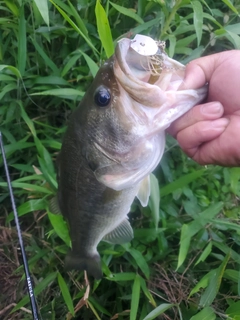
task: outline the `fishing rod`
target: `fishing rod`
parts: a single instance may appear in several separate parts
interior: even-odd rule
[[[39,320],[39,316],[38,307],[36,302],[35,295],[33,289],[33,284],[30,275],[29,268],[22,236],[21,230],[19,222],[13,193],[8,167],[3,143],[1,131],[0,132],[0,143],[2,156],[6,175],[7,179],[7,182],[11,200],[12,207],[14,215],[15,222],[18,235],[19,242],[22,256],[26,280],[31,307],[32,310],[33,320]]]

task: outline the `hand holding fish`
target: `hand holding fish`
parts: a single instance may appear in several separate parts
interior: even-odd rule
[[[176,138],[184,152],[197,162],[203,165],[208,164],[217,164],[225,166],[240,166],[240,160],[240,83],[240,49],[219,53],[197,59],[187,65],[184,83],[184,89],[190,88],[195,89],[201,87],[204,83],[209,82],[209,91],[208,96],[204,104],[197,105],[170,125],[168,132]]]

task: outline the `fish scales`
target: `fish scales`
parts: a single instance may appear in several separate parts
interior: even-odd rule
[[[73,148],[67,144],[63,146],[64,153],[61,153],[61,164],[64,168],[60,173],[60,181],[64,181],[64,184],[59,183],[59,196],[59,204],[62,212],[69,223],[70,235],[72,242],[72,250],[66,260],[66,269],[86,269],[96,278],[101,278],[101,272],[99,256],[96,250],[96,245],[101,241],[102,237],[114,229],[127,215],[136,193],[136,188],[132,187],[121,191],[117,191],[107,187],[97,181],[84,156],[79,155],[80,148]],[[69,167],[69,157],[73,159],[79,159],[72,162],[73,170]],[[77,212],[77,213],[72,220],[72,214]],[[92,264],[95,266],[91,269]],[[76,259],[73,257],[80,257]]]
[[[122,39],[117,45],[114,55],[103,64],[78,107],[71,116],[58,159],[58,201],[60,209],[69,225],[72,248],[65,259],[66,269],[72,269],[85,270],[96,278],[102,277],[100,257],[97,248],[98,243],[103,240],[113,243],[122,243],[130,241],[134,235],[127,218],[133,200],[137,196],[143,205],[147,204],[150,191],[149,175],[158,164],[163,154],[165,142],[165,129],[176,119],[204,98],[207,92],[207,86],[196,90],[178,90],[184,78],[184,66],[169,57],[163,52],[157,52],[155,56],[142,55],[130,46],[134,43],[129,39]],[[161,71],[157,71],[153,65],[157,60],[160,56]]]

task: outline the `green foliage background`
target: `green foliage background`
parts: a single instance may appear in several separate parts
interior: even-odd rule
[[[136,236],[130,244],[112,246],[106,243],[100,243],[99,248],[102,258],[104,277],[101,281],[87,280],[81,272],[64,272],[63,261],[69,245],[69,238],[66,225],[61,216],[51,214],[48,210],[49,199],[56,193],[57,184],[54,164],[69,115],[79,102],[103,61],[113,53],[115,43],[122,36],[129,37],[139,32],[167,42],[167,51],[170,56],[184,63],[200,56],[231,49],[240,49],[240,5],[238,1],[223,0],[213,1],[116,0],[110,1],[80,0],[73,1],[57,0],[2,0],[0,4],[0,123],[25,242],[42,319],[145,319],[174,319],[189,320],[240,319],[240,227],[239,222],[240,168],[201,167],[185,156],[172,138],[168,137],[166,151],[162,161],[151,180],[153,190],[148,208],[141,208],[137,200],[132,206],[130,218]],[[1,195],[0,272],[1,276],[0,315],[1,319],[31,319],[28,299],[24,285],[23,269],[18,261],[16,229],[10,226],[13,219],[2,161],[0,157],[1,174],[0,179]],[[159,208],[159,193],[161,197],[161,203]]]

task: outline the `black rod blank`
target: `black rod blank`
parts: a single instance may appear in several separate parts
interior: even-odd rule
[[[33,289],[33,286],[32,281],[30,275],[25,249],[22,237],[21,230],[19,222],[13,193],[12,188],[9,172],[6,158],[1,131],[0,134],[0,142],[2,155],[7,181],[8,186],[11,200],[12,207],[14,215],[18,236],[21,252],[23,261],[26,278],[27,287],[31,305],[33,320],[39,320],[38,311],[38,309]]]

